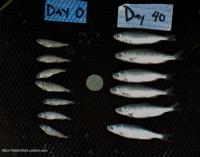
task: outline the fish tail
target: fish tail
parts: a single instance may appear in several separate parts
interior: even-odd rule
[[[173,81],[175,78],[176,74],[167,74],[166,77],[167,80]]]
[[[176,36],[175,35],[172,35],[168,36],[168,41],[176,41]]]
[[[179,107],[179,103],[175,103],[175,104],[170,107],[174,110],[172,111],[175,111],[181,110]]]
[[[173,135],[167,134],[162,134],[161,140],[171,143],[172,143],[172,138],[171,140],[172,136]]]
[[[174,95],[174,90],[172,86],[171,88],[167,89],[166,93],[169,95],[174,96],[175,94]]]
[[[175,58],[179,60],[182,59],[182,54],[183,56],[184,52],[185,51],[181,50],[177,52],[174,56]]]

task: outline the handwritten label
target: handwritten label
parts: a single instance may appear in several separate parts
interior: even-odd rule
[[[44,20],[48,21],[63,22],[80,23],[86,23],[87,19],[87,3],[86,1],[72,0],[46,0],[45,7],[45,11]]]
[[[150,29],[161,30],[170,31],[172,26],[173,4],[124,4],[118,8],[118,20],[117,27],[124,28],[143,28]]]

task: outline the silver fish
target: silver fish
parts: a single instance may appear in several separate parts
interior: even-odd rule
[[[110,91],[112,94],[124,97],[131,98],[151,98],[156,97],[162,95],[166,95],[170,93],[171,91],[171,89],[166,91],[157,89],[150,87],[141,85],[131,84],[123,84],[125,85],[120,85],[110,89]]]
[[[72,119],[60,113],[49,111],[45,111],[47,112],[42,112],[37,115],[38,119],[39,118],[50,120],[70,120]]]
[[[70,90],[60,85],[54,83],[42,81],[36,81],[35,84],[40,88],[45,91],[52,92],[70,92]]]
[[[120,81],[133,83],[148,82],[154,81],[160,79],[170,79],[170,76],[169,75],[157,73],[152,71],[144,70],[134,69],[130,69],[132,70],[128,70],[120,71],[112,75],[113,78]]]
[[[133,118],[146,118],[159,116],[164,114],[168,112],[171,112],[177,110],[177,108],[178,104],[173,105],[169,107],[166,107],[155,105],[144,103],[142,104],[132,104],[123,106],[115,109],[116,113],[118,113],[118,114]]]
[[[152,131],[146,129],[142,127],[136,125],[124,124],[115,124],[107,126],[107,130],[114,134],[127,138],[132,139],[147,140],[158,139],[168,141],[169,135],[167,135],[156,133]]]
[[[51,98],[53,99],[45,99],[43,102],[44,104],[54,106],[62,106],[71,104],[75,104],[73,103],[75,102],[67,100],[63,99],[55,98]]]
[[[64,135],[64,134],[57,130],[52,128],[52,127],[42,124],[40,124],[39,127],[48,135],[56,137],[61,138],[67,139],[68,137]]]
[[[37,57],[37,61],[39,62],[48,63],[59,63],[70,62],[70,60],[65,58],[60,57],[52,55],[42,55],[44,56]]]
[[[175,35],[165,36],[154,34],[149,33],[145,32],[120,32],[122,33],[118,33],[113,36],[114,38],[115,39],[121,42],[133,45],[151,44],[157,43],[161,41],[167,41],[165,40],[172,41],[176,41],[176,39]]]
[[[174,55],[169,55],[158,52],[153,50],[147,49],[129,49],[131,50],[126,50],[122,52],[115,54],[115,58],[119,60],[132,63],[145,64],[157,64],[164,63],[171,60],[178,60],[182,57],[179,56],[184,52],[182,51],[180,51]]]
[[[36,75],[37,80],[38,79],[43,78],[48,78],[52,76],[57,74],[66,72],[66,70],[64,69],[58,69],[54,68],[56,69],[47,69],[40,72]]]
[[[38,44],[43,46],[47,48],[55,48],[66,47],[70,45],[68,43],[64,43],[56,41],[45,39],[37,39],[36,41]]]

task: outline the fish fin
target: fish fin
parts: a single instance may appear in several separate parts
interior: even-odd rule
[[[178,111],[182,109],[179,107],[179,103],[176,103],[170,107],[174,110],[172,111]]]
[[[168,36],[168,41],[176,41],[176,36],[175,35],[172,35]]]
[[[182,55],[184,54],[184,51],[182,50],[179,51],[173,56],[177,58],[175,59],[179,59],[178,60],[182,59]]]
[[[168,134],[163,134],[161,140],[165,141],[169,143],[173,143],[172,139],[171,141],[172,135]]]
[[[172,96],[176,95],[174,94],[174,90],[172,86],[171,88],[167,89],[167,94],[171,96]]]

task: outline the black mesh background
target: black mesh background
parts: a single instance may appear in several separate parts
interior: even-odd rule
[[[52,23],[43,21],[44,7],[44,1],[28,0],[15,0],[10,6],[0,13],[0,149],[6,148],[21,149],[47,149],[49,153],[5,153],[1,152],[0,156],[47,156],[62,157],[107,156],[112,157],[116,156],[133,157],[161,157],[167,151],[166,155],[187,157],[192,155],[198,157],[200,156],[200,130],[199,126],[200,120],[199,108],[200,78],[200,57],[198,49],[192,52],[189,50],[200,40],[200,22],[199,7],[196,5],[187,5],[183,6],[176,4],[174,10],[174,18],[172,34],[176,34],[178,38],[178,42],[163,42],[148,47],[158,50],[164,51],[167,53],[175,53],[182,48],[185,52],[182,61],[170,62],[160,65],[138,65],[121,62],[114,58],[114,54],[119,51],[134,47],[113,40],[112,35],[121,30],[116,28],[117,11],[117,7],[126,1],[111,1],[90,0],[88,6],[88,24]],[[110,94],[108,90],[112,87],[121,83],[112,79],[112,73],[121,70],[131,68],[143,68],[153,70],[164,73],[175,73],[173,81],[160,81],[146,84],[163,89],[174,87],[175,96],[165,97],[161,97],[154,99],[150,99],[149,102],[165,105],[170,105],[178,100],[181,111],[166,114],[160,117],[142,120],[131,119],[115,114],[114,109],[122,104],[142,102],[146,100],[132,100],[119,97]],[[141,125],[150,129],[172,135],[171,142],[157,141],[159,140],[148,141],[128,140],[110,133],[106,130],[106,126],[113,123],[128,123]],[[46,93],[35,86],[35,76],[40,70],[53,67],[66,68],[69,72],[47,79],[50,81],[59,83],[74,90],[72,94],[66,94]],[[47,110],[52,110],[60,112],[72,117],[73,121],[51,121],[39,120],[36,116],[38,113]],[[72,59],[72,63],[47,65],[36,62],[36,57],[45,54],[53,54]],[[51,49],[46,49],[36,44],[36,38],[46,38],[71,43],[71,48]],[[104,81],[104,86],[102,90],[98,92],[92,92],[87,89],[85,85],[85,80],[92,73],[96,73],[103,77]],[[42,104],[43,99],[53,97],[57,97],[66,98],[78,102],[74,105],[63,107],[49,107]],[[59,130],[70,137],[66,140],[48,136],[37,126],[42,123],[49,125]],[[166,34],[168,33],[155,31],[155,33]],[[136,3],[141,1],[130,2],[128,3]]]

